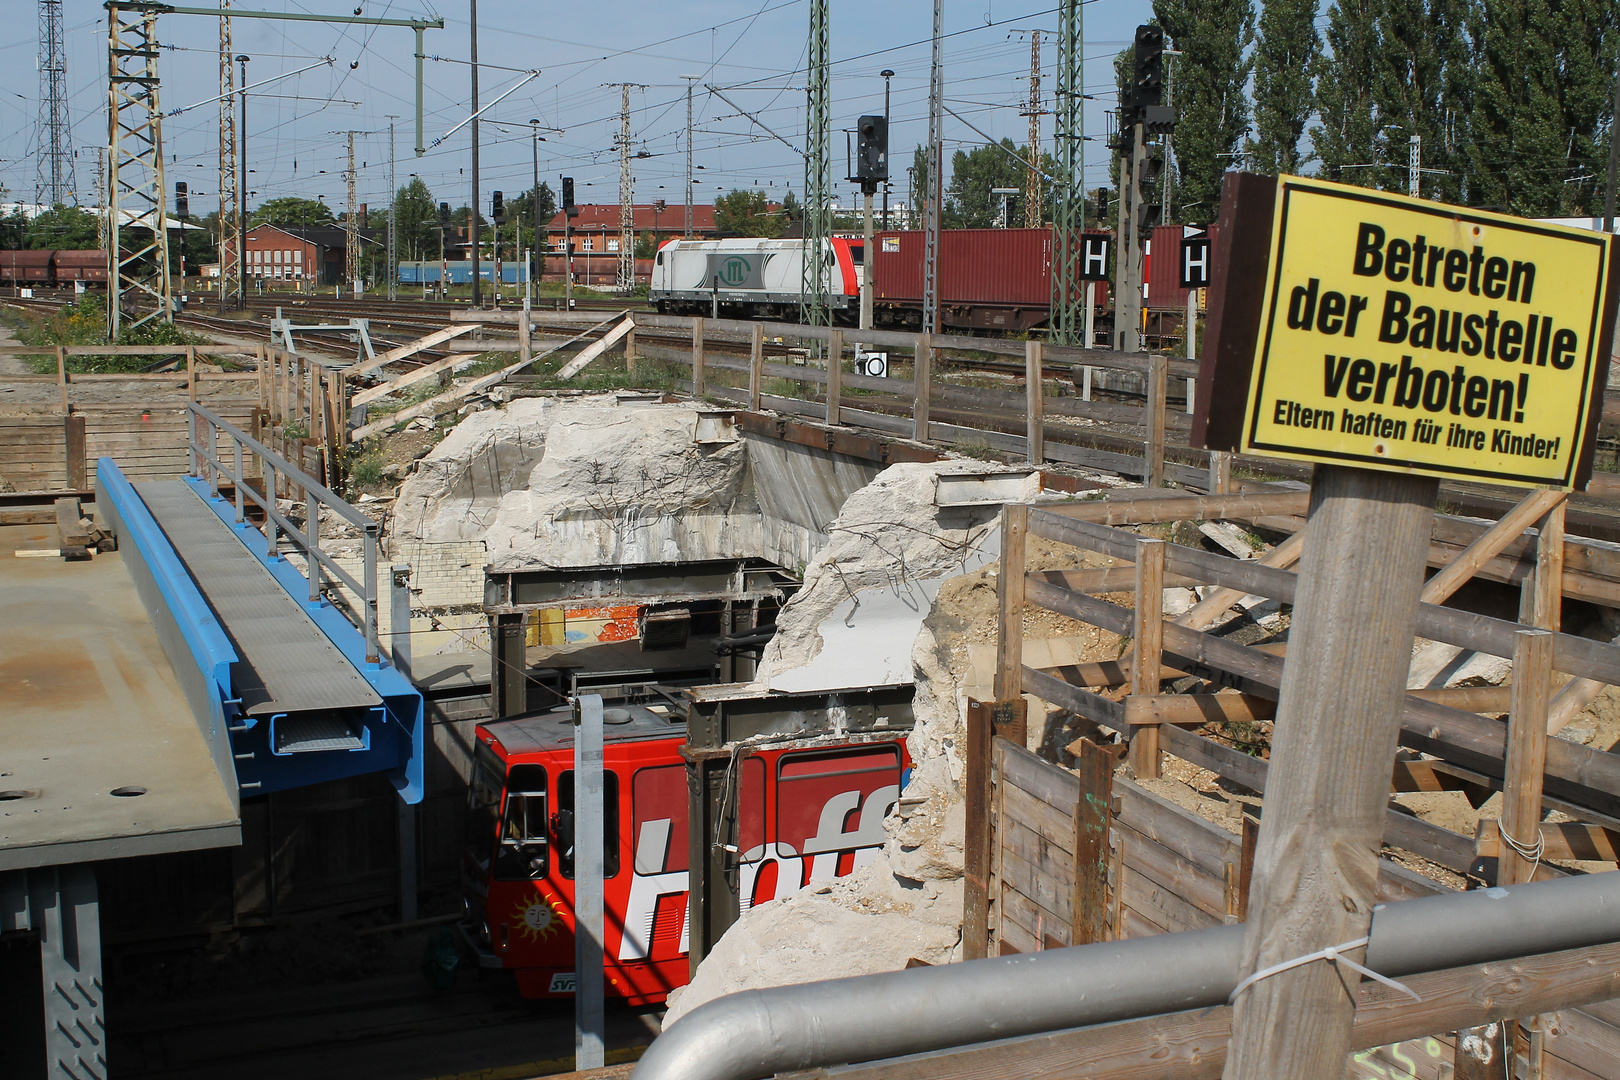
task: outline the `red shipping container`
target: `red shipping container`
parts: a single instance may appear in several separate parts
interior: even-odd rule
[[[1174,225],[1156,227],[1153,231],[1144,274],[1147,284],[1146,306],[1153,308],[1173,308],[1185,310],[1188,290],[1180,287],[1181,242],[1191,227]],[[1216,229],[1209,226],[1208,231],[1213,241]],[[1161,253],[1161,257],[1154,258],[1155,253]]]
[[[940,296],[942,304],[978,304],[1021,307],[1049,305],[1051,284],[1051,231],[1047,229],[977,229],[941,231],[939,259]],[[922,302],[926,236],[922,231],[877,233],[873,264],[874,300]]]

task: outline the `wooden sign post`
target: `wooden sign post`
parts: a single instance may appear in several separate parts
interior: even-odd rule
[[[1344,1075],[1360,974],[1334,956],[1360,962],[1372,918],[1384,815],[1439,477],[1457,477],[1528,486],[1582,488],[1590,472],[1619,285],[1609,237],[1313,180],[1229,174],[1225,183],[1193,433],[1194,446],[1317,462],[1249,901],[1244,966],[1251,980],[1236,995],[1226,1080]]]

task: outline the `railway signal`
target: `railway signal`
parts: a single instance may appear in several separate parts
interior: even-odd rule
[[[504,225],[506,221],[506,212],[503,191],[497,190],[492,193],[492,219],[497,226]]]
[[[184,181],[175,183],[175,213],[177,217],[183,219],[189,216],[188,184]]]
[[[1210,259],[1211,243],[1209,233],[1205,230],[1182,239],[1181,244],[1179,275],[1179,286],[1186,289],[1205,288],[1210,284]]]

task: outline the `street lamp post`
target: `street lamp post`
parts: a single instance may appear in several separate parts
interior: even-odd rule
[[[889,130],[890,112],[890,81],[895,74],[894,70],[885,68],[879,74],[885,81],[885,107],[884,111],[885,123],[885,131]],[[889,199],[890,184],[886,180],[883,187],[882,210],[883,227],[885,231],[890,230]]]
[[[532,117],[529,122],[532,134],[533,179],[533,238],[531,251],[534,259],[538,259],[543,267],[544,257],[540,249],[540,200],[538,172],[538,142],[544,140],[538,135],[540,120]],[[530,279],[530,286],[526,291],[526,296],[532,293],[533,266],[532,262],[527,271]]]

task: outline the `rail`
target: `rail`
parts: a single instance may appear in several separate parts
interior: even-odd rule
[[[188,442],[191,475],[208,481],[214,495],[219,496],[221,475],[232,480],[236,524],[245,523],[248,498],[264,512],[268,555],[279,559],[279,537],[284,534],[305,557],[310,603],[320,601],[323,589],[322,568],[361,599],[361,617],[358,626],[365,638],[367,664],[379,663],[377,562],[380,525],[291,462],[205,406],[194,402],[189,404]],[[320,510],[321,505],[360,530],[363,540],[362,580],[358,581],[320,548]],[[276,508],[277,481],[284,478],[304,492],[305,522],[302,531]],[[248,473],[244,471],[244,452],[258,455],[258,476],[265,481],[262,494],[247,483]],[[221,434],[231,440],[231,463],[228,468],[218,457]],[[206,426],[206,443],[199,438],[199,428]]]

